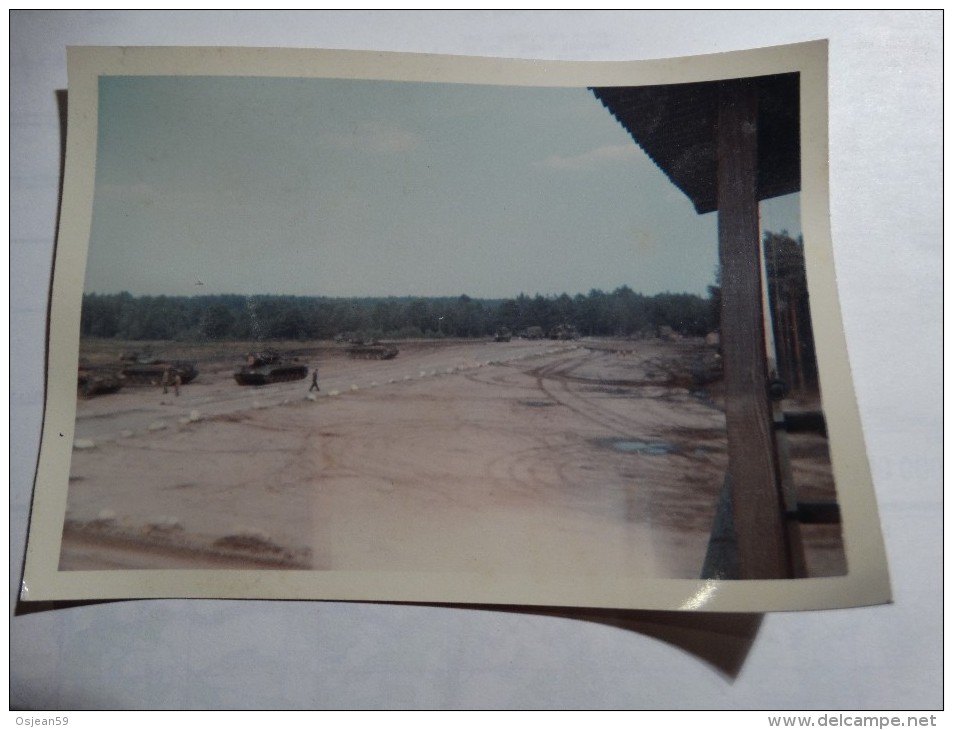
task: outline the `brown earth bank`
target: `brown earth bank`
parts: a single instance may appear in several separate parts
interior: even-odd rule
[[[696,578],[700,575],[727,463],[715,350],[700,341],[438,341],[398,342],[399,356],[385,360],[349,358],[346,345],[335,343],[275,343],[268,346],[319,374],[320,391],[311,390],[311,378],[259,386],[238,386],[232,374],[253,346],[247,343],[184,345],[83,341],[80,358],[87,364],[112,366],[122,351],[149,351],[159,358],[194,360],[199,375],[176,393],[159,385],[121,388],[117,393],[79,399],[60,568],[65,569],[246,567],[266,569],[474,571]],[[813,499],[834,499],[825,439],[806,435],[791,436],[793,474]],[[841,574],[845,569],[838,527],[806,531],[808,562],[812,575]]]

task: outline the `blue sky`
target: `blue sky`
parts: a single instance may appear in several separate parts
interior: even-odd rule
[[[174,77],[104,77],[101,81],[96,190],[85,291],[105,293],[125,290],[137,295],[252,294],[511,297],[520,293],[552,295],[627,286],[647,294],[663,291],[704,293],[714,278],[717,256],[716,214],[699,215],[588,90],[321,79]],[[797,195],[764,206],[765,227],[800,232]]]

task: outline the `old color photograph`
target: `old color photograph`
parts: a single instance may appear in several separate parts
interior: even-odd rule
[[[633,583],[782,581],[851,576],[815,329],[808,263],[815,245],[802,222],[801,74],[793,71],[673,83],[509,83],[402,78],[204,73],[200,63],[187,74],[97,73],[95,159],[84,273],[72,323],[72,368],[59,370],[75,387],[66,481],[56,533],[56,574],[172,575],[254,574],[404,576],[459,576],[460,585],[489,585],[488,602],[528,586],[527,602],[544,603],[564,584],[608,587],[593,605],[641,605]],[[389,587],[339,591],[318,577],[313,597],[408,599]],[[480,598],[455,587],[446,599]]]

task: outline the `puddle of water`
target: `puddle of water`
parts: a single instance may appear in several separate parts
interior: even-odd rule
[[[673,453],[676,449],[672,444],[664,442],[653,442],[634,440],[612,440],[604,443],[609,447],[621,452],[648,455],[664,455]]]

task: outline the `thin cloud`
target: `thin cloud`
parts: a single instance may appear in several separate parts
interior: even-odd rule
[[[566,170],[581,170],[594,169],[606,164],[614,164],[635,159],[637,150],[634,144],[602,146],[590,150],[578,155],[570,156],[563,156],[555,155],[538,162],[537,166],[553,169]]]

